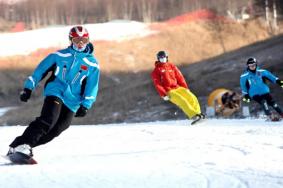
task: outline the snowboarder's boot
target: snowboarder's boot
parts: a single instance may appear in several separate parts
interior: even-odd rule
[[[33,159],[33,156],[32,149],[29,145],[25,144],[21,145],[20,145],[14,148],[10,148],[7,154],[7,159],[11,161],[12,163],[17,164],[31,164],[29,165],[37,164],[37,161]]]
[[[17,152],[20,153],[22,153],[30,157],[34,157],[33,156],[32,148],[27,144],[22,144],[24,145],[20,145],[14,148],[10,147],[8,152],[7,155],[8,156],[13,154]]]
[[[8,156],[12,154],[15,153],[15,149],[11,147],[10,147],[7,154],[5,155]]]

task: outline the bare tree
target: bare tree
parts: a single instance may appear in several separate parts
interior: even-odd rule
[[[273,25],[276,25],[279,18],[283,11],[283,1],[281,0],[229,0],[219,0],[215,1],[209,0],[79,0],[48,0],[48,4],[45,0],[27,0],[14,4],[9,4],[0,2],[0,18],[8,21],[15,22],[22,21],[34,28],[42,26],[60,24],[78,24],[99,22],[103,22],[115,19],[126,19],[149,22],[165,20],[181,14],[200,9],[214,9],[220,14],[227,14],[227,9],[234,14],[245,6],[251,6],[249,5],[256,6],[263,12],[270,14],[268,17],[274,17]],[[269,10],[265,12],[265,7],[267,7]],[[265,5],[265,2],[269,2],[267,6]],[[273,11],[272,15],[269,11]]]

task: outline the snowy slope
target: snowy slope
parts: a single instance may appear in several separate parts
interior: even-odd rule
[[[283,127],[281,122],[275,123],[258,120],[208,120],[196,126],[188,126],[189,121],[178,121],[132,124],[117,124],[94,126],[73,126],[51,143],[34,149],[36,158],[40,164],[32,166],[8,166],[4,159],[0,159],[0,187],[11,188],[19,188],[26,187],[31,188],[46,187],[59,188],[65,187],[72,188],[91,188],[95,187],[100,188],[283,188]],[[5,154],[12,139],[23,131],[25,127],[0,127],[0,153]]]
[[[66,47],[69,43],[68,35],[69,31],[72,26],[58,26],[46,28],[15,33],[0,33],[0,43],[3,45],[0,45],[0,57],[6,56],[19,55],[25,55],[30,53],[40,48],[59,47]],[[122,21],[117,20],[111,22],[96,24],[88,24],[84,25],[88,30],[90,34],[90,39],[95,41],[102,40],[113,40],[117,41],[134,38],[135,37],[141,37],[154,33],[149,28],[147,24],[139,22],[133,21]]]

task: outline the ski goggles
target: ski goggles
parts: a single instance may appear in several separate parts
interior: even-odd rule
[[[166,56],[164,55],[162,55],[157,57],[160,59],[161,58],[166,58]]]
[[[74,37],[73,39],[72,37],[72,42],[77,44],[81,42],[85,44],[87,44],[89,42],[89,38],[81,37]]]
[[[247,65],[249,66],[247,67],[252,67],[256,66],[256,63],[252,63]]]

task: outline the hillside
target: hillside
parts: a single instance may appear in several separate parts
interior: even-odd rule
[[[161,101],[152,85],[150,77],[150,71],[142,71],[137,73],[121,73],[102,74],[100,92],[97,102],[86,118],[80,119],[75,119],[74,124],[80,124],[122,122],[134,122],[173,119],[181,119],[185,116],[174,106],[165,102]],[[193,64],[181,66],[181,70],[187,79],[191,89],[200,99],[203,108],[206,104],[206,97],[213,89],[222,87],[239,91],[239,77],[245,66],[245,61],[247,57],[253,56],[258,58],[260,66],[268,69],[272,72],[281,77],[283,76],[282,60],[283,56],[282,52],[283,48],[282,44],[283,40],[283,34],[271,39],[253,44],[225,54]],[[41,94],[39,89],[35,94],[30,102],[26,104],[21,104],[19,109],[8,113],[1,119],[1,123],[15,124],[26,123],[31,120],[32,117],[37,115],[39,110],[42,99],[37,97]],[[282,106],[283,100],[280,87],[272,87],[274,96]],[[15,88],[9,88],[12,98],[4,97],[7,100],[6,103],[11,101],[17,104],[17,95],[13,94]],[[16,81],[15,75],[20,76],[24,72],[14,72],[13,77],[9,71],[8,75]]]
[[[102,27],[86,25],[90,31],[92,35],[91,39],[98,39],[93,41],[95,48],[95,55],[99,60],[102,71],[107,73],[112,72],[136,72],[144,70],[152,70],[156,52],[162,49],[166,50],[169,54],[171,60],[178,65],[194,63],[204,59],[210,58],[250,44],[259,41],[269,38],[271,35],[264,25],[263,20],[259,18],[242,23],[240,23],[226,19],[202,19],[188,20],[177,24],[171,20],[164,22],[147,25],[139,23],[127,23],[119,22],[107,23]],[[8,44],[5,46],[1,46],[0,69],[6,68],[9,69],[33,69],[43,57],[59,48],[53,45],[60,45],[60,47],[64,47],[69,44],[66,37],[69,27],[65,28],[59,27],[58,29],[52,28],[48,28],[10,36],[0,35],[0,39]],[[122,36],[122,32],[127,33],[123,27],[129,27],[134,24],[143,29],[134,29],[130,28],[127,30],[136,30],[134,39],[132,34],[129,39],[121,40],[123,38],[115,39],[116,34]],[[41,38],[50,33],[55,36],[45,41]],[[32,52],[28,55],[20,55],[21,51]],[[9,55],[15,53],[16,56],[3,57],[4,52]],[[34,36],[35,42],[30,42],[24,38],[28,39]],[[114,35],[108,31],[112,29],[116,31]],[[40,48],[38,51],[32,51],[30,50]],[[146,37],[137,37],[138,34]],[[17,43],[16,47],[13,43]],[[21,40],[14,40],[21,38]],[[108,38],[113,40],[106,40]]]
[[[239,77],[244,68],[246,58],[252,56],[258,57],[261,67],[268,68],[279,76],[283,75],[281,63],[282,55],[282,35],[269,39],[269,34],[264,27],[260,25],[260,20],[253,20],[244,24],[229,22],[215,22],[201,21],[167,27],[160,25],[156,27],[162,30],[157,34],[142,38],[138,38],[119,42],[105,42],[99,41],[95,43],[96,55],[100,61],[102,72],[100,90],[95,107],[91,110],[86,118],[80,119],[75,119],[74,124],[90,124],[120,122],[133,122],[184,118],[183,114],[174,106],[161,101],[153,87],[150,75],[155,59],[155,53],[161,49],[168,50],[171,60],[179,66],[187,79],[191,89],[200,99],[203,109],[206,104],[206,97],[214,88],[223,87],[239,91]],[[1,98],[0,102],[1,106],[19,105],[19,109],[11,111],[0,119],[0,124],[26,124],[39,114],[42,101],[41,92],[42,87],[35,91],[29,103],[23,104],[18,101],[18,95],[22,86],[22,81],[32,70],[38,61],[48,53],[44,51],[36,56],[20,56],[0,59],[0,64],[2,68],[0,76],[1,82],[0,94]],[[277,86],[275,97],[282,100]],[[221,32],[217,32],[215,24],[222,27]]]
[[[282,52],[283,48],[282,44],[283,40],[283,35],[264,41],[256,43],[222,55],[192,64],[181,66],[181,70],[185,76],[191,89],[200,98],[203,109],[205,107],[208,94],[217,88],[222,87],[234,90],[240,93],[239,84],[239,78],[245,67],[246,59],[251,56],[258,58],[260,67],[268,69],[275,74],[281,77],[283,76],[282,60],[283,56]],[[105,110],[101,110],[101,115],[98,115],[100,111],[98,109],[95,113],[98,119],[104,113],[105,119],[104,121],[116,121],[121,122],[124,120],[130,122],[160,120],[184,118],[184,115],[176,107],[161,100],[152,85],[152,82],[150,78],[150,70],[137,73],[113,74],[108,78],[109,82],[112,78],[112,87],[105,88],[104,92],[110,91],[119,97],[115,100],[112,95],[104,96],[100,104],[105,107]],[[275,85],[271,87],[275,98],[282,106],[283,104],[282,89]],[[254,110],[258,110],[257,105],[252,105]],[[110,101],[108,105],[104,105],[106,101]],[[119,82],[114,81],[119,77]]]

